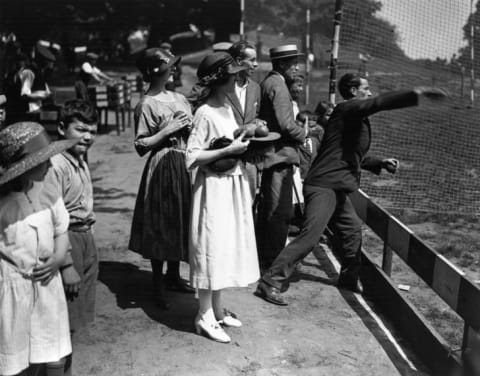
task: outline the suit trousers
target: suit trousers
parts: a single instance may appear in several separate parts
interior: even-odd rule
[[[304,186],[305,208],[305,216],[302,230],[299,235],[282,250],[271,266],[261,278],[264,282],[283,291],[288,288],[288,281],[295,269],[296,264],[306,257],[318,244],[327,224],[334,233],[341,251],[341,267],[340,277],[353,281],[357,281],[360,265],[360,252],[362,240],[361,226],[362,222],[358,217],[347,193],[327,188]]]
[[[289,221],[292,215],[293,206],[292,201],[293,171],[293,165],[282,163],[263,170],[260,192],[260,199],[258,207],[256,230],[257,243],[260,265],[262,267],[269,267],[280,251],[284,248],[288,234]]]

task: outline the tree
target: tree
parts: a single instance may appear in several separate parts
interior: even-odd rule
[[[258,0],[248,2],[246,7],[247,17],[247,26],[254,29],[261,23],[275,31],[293,35],[303,35],[305,31],[305,12],[308,7],[311,11],[311,35],[318,35],[329,41],[332,36],[335,0]],[[381,53],[386,57],[405,57],[398,44],[398,35],[394,26],[386,21],[376,17],[376,13],[381,10],[382,2],[374,0],[347,0],[344,5],[342,28],[340,35],[340,42],[343,47],[359,49],[372,55]]]

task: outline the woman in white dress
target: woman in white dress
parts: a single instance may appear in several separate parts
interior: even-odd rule
[[[206,56],[197,70],[200,88],[197,93],[200,104],[196,111],[193,121],[193,129],[188,141],[186,159],[187,167],[196,172],[193,186],[192,213],[190,223],[190,242],[189,247],[191,272],[190,277],[192,286],[198,290],[199,310],[195,320],[196,333],[203,333],[214,340],[226,343],[231,339],[221,326],[241,327],[241,323],[236,316],[224,308],[221,302],[221,290],[230,287],[244,287],[258,280],[259,270],[254,231],[251,197],[244,163],[239,159],[223,172],[212,171],[211,163],[226,157],[232,158],[245,152],[248,146],[248,141],[243,141],[243,134],[234,139],[234,131],[240,127],[236,122],[231,108],[226,100],[226,93],[234,94],[235,74],[246,68],[236,66],[231,56],[226,53],[219,52]],[[230,145],[216,150],[209,150],[212,141],[223,136],[233,140]]]

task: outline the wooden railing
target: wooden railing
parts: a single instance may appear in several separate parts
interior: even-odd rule
[[[427,245],[397,219],[371,200],[363,191],[359,190],[351,195],[350,197],[359,217],[384,241],[384,247],[382,269],[385,275],[390,276],[392,263],[392,252],[396,253],[416,274],[464,320],[464,326],[463,350],[469,347],[470,340],[480,332],[480,289],[476,284],[466,277],[464,272],[459,269],[440,254]],[[440,347],[446,347],[443,355],[452,356],[451,350],[443,340],[439,342]],[[424,321],[425,328],[431,331],[435,330]],[[421,315],[412,307],[408,307],[416,315]],[[432,338],[438,339],[438,333],[434,332]],[[432,352],[432,359],[437,358]],[[395,310],[391,311],[395,316]],[[419,333],[411,333],[415,336]],[[407,327],[409,323],[404,323]]]

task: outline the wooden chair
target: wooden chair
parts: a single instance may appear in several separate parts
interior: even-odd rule
[[[125,103],[124,82],[116,82],[108,86],[107,94],[108,102],[108,109],[115,111],[115,125],[117,130],[117,134],[120,134],[121,128],[120,130],[120,126],[124,132],[125,130]],[[121,120],[119,119],[121,114]]]
[[[98,85],[94,86],[88,86],[88,92],[90,100],[95,106],[96,110],[98,111],[99,117],[99,128],[104,124],[107,128],[108,122],[108,109],[107,86],[103,85]],[[102,117],[104,117],[104,122],[102,121]]]

